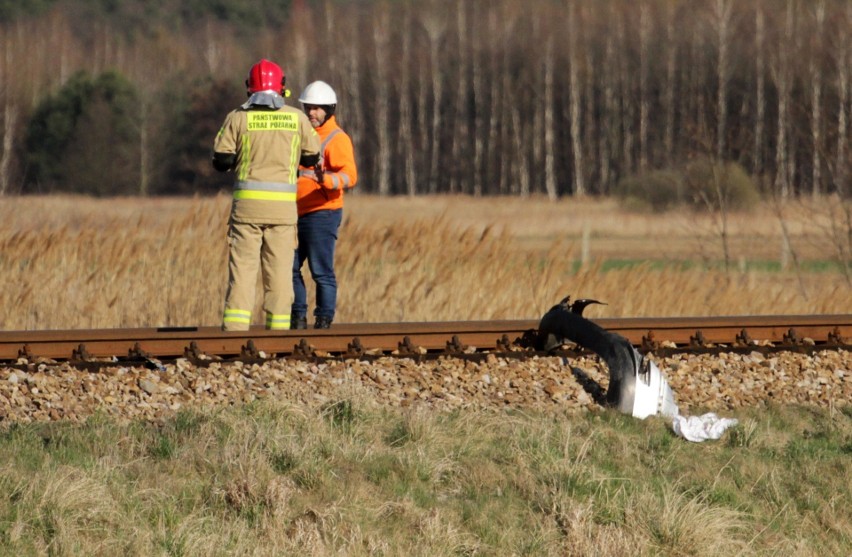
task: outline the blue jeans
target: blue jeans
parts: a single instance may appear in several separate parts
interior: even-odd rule
[[[315,316],[333,319],[336,307],[337,284],[334,269],[334,254],[338,231],[342,218],[342,208],[333,210],[320,210],[300,216],[298,220],[298,247],[295,252],[293,272],[294,301],[291,312],[292,316],[307,315],[307,292],[301,269],[306,259],[313,279],[316,284],[316,303]]]

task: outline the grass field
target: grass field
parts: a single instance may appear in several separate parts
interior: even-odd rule
[[[659,417],[641,421],[609,411],[572,415],[461,411],[447,414],[381,409],[355,397],[316,413],[273,400],[216,411],[186,411],[164,424],[121,424],[97,417],[82,425],[56,423],[6,427],[0,433],[0,555],[259,555],[325,555],[440,556],[465,555],[589,556],[680,555],[842,556],[852,551],[852,464],[852,412],[773,407],[737,412],[742,424],[719,441],[693,445],[675,437]]]
[[[731,412],[741,423],[718,441],[694,445],[674,436],[670,423],[658,417],[641,421],[607,410],[579,413],[469,410],[448,412],[384,408],[358,392],[342,392],[338,401],[319,410],[270,399],[215,409],[189,408],[163,423],[120,422],[101,414],[84,423],[0,424],[0,555],[184,555],[363,555],[826,556],[852,555],[852,407],[762,407]],[[338,250],[339,322],[537,318],[564,295],[601,299],[590,317],[749,314],[852,313],[848,238],[830,200],[776,210],[765,206],[750,214],[730,215],[725,243],[712,216],[688,214],[641,215],[622,212],[613,202],[451,198],[386,199],[355,195],[349,198]],[[218,325],[226,277],[226,197],[190,199],[104,200],[64,197],[2,199],[0,237],[0,329]]]
[[[621,211],[613,201],[448,197],[387,198],[353,195],[348,199],[336,257],[339,286],[338,322],[516,319],[536,318],[565,295],[600,299],[609,305],[595,307],[594,317],[683,316],[703,315],[852,313],[851,237],[836,203],[828,199],[776,209],[765,205],[750,213],[728,215],[723,242],[718,216],[690,213],[638,214]],[[96,200],[71,197],[5,198],[0,206],[0,272],[8,286],[0,292],[0,329],[94,328],[216,325],[220,322],[227,272],[226,224],[229,200],[221,196],[210,198]],[[254,322],[263,322],[259,299]]]

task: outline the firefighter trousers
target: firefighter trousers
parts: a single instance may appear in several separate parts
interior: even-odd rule
[[[293,300],[292,258],[296,244],[296,225],[265,225],[231,222],[228,233],[229,247],[229,274],[222,328],[227,331],[247,331],[252,321],[252,313],[255,303],[255,293],[259,266],[262,275],[263,295],[263,310],[266,314],[266,329],[286,330],[290,328],[290,311]]]

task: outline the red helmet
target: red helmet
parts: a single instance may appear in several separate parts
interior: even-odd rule
[[[285,76],[280,66],[273,62],[265,59],[262,59],[252,66],[249,72],[246,83],[249,93],[254,93],[260,91],[272,90],[279,93],[284,87]]]

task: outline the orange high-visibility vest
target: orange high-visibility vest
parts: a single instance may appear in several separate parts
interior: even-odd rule
[[[297,186],[297,202],[298,214],[302,215],[319,210],[342,208],[344,191],[355,186],[357,179],[357,167],[355,162],[353,145],[350,137],[337,125],[335,117],[331,116],[316,130],[320,136],[324,176],[322,185],[318,183],[313,169],[300,166]]]

